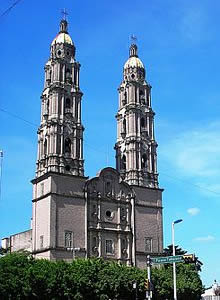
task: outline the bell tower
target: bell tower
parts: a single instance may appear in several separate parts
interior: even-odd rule
[[[80,63],[75,60],[75,47],[73,42],[68,33],[68,25],[67,21],[63,19],[60,23],[60,31],[51,43],[50,52],[50,57],[45,66],[45,79],[44,88],[41,97],[41,122],[38,131],[38,151],[36,177],[37,178],[46,173],[51,172],[67,174],[79,176],[84,176],[83,143],[83,126],[81,120],[81,100],[83,94],[80,89],[79,81]]]
[[[117,141],[115,146],[116,154],[116,169],[120,172],[121,176],[128,184],[140,186],[158,188],[157,159],[157,145],[154,134],[154,116],[155,114],[151,106],[151,86],[146,80],[146,73],[144,65],[138,56],[137,44],[131,44],[129,51],[129,57],[124,66],[123,73],[123,79],[118,89],[119,95],[119,108],[116,116],[117,122]]]
[[[84,129],[81,120],[81,105],[82,95],[79,82],[80,65],[75,58],[75,46],[68,32],[68,22],[63,18],[60,23],[60,30],[52,42],[50,48],[50,57],[44,68],[45,72],[45,77],[44,88],[41,97],[41,120],[38,132],[38,152],[36,173],[36,177],[32,181],[33,185],[32,228],[32,252],[36,257],[52,259],[71,259],[72,253],[67,251],[67,248],[72,248],[77,247],[81,249],[85,249],[85,213],[84,186],[87,179],[84,175],[83,144],[83,133]]]

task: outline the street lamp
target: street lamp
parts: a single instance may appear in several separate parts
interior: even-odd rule
[[[177,300],[177,296],[176,283],[176,264],[177,263],[173,262],[173,274],[174,290],[174,300]],[[175,256],[175,248],[174,233],[174,225],[179,223],[183,221],[182,219],[178,219],[178,220],[172,222],[172,240],[173,252],[173,256]]]

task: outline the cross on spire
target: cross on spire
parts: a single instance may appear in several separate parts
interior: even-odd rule
[[[67,20],[67,16],[68,14],[66,10],[66,8],[64,8],[63,10],[62,8],[61,15],[62,13],[62,18],[63,20]]]
[[[137,38],[133,33],[130,37],[130,39],[132,43],[132,44],[136,44],[137,40]]]

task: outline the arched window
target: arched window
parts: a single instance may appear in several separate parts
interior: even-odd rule
[[[124,119],[123,122],[123,133],[126,133],[126,119]]]
[[[66,70],[66,76],[67,78],[70,77],[71,73],[70,69],[68,67]]]
[[[66,98],[65,103],[65,108],[70,109],[71,107],[71,100],[68,98]]]
[[[127,92],[125,91],[123,95],[122,103],[124,106],[127,102]]]
[[[144,104],[145,103],[145,99],[143,90],[140,90],[139,93],[139,97],[140,103]]]
[[[145,126],[145,120],[142,116],[141,121],[141,128],[144,128]]]
[[[48,116],[49,112],[49,109],[50,105],[49,98],[46,103],[46,110],[45,112]]]
[[[48,81],[51,82],[52,80],[52,70],[49,71],[49,76]]]
[[[126,170],[126,157],[127,156],[123,155],[121,163],[121,166],[122,170]]]
[[[44,144],[44,155],[48,154],[47,153],[47,139],[45,139]]]
[[[72,79],[71,78],[71,71],[68,67],[66,70],[66,80],[70,83]]]
[[[71,141],[68,137],[67,139],[66,137],[64,147],[64,152],[67,153],[71,153]]]
[[[142,169],[148,168],[147,167],[147,158],[146,154],[143,154],[141,161],[141,163]]]

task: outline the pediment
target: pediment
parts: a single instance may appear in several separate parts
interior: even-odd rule
[[[87,197],[92,198],[96,198],[113,200],[126,201],[130,201],[130,200],[134,195],[132,190],[130,186],[122,180],[119,173],[113,168],[107,167],[109,168],[105,168],[98,172],[97,176],[88,180],[86,183],[85,188],[86,194],[87,192]]]

